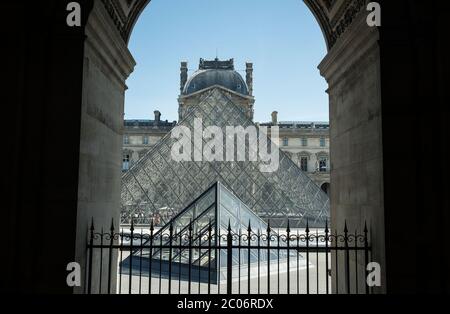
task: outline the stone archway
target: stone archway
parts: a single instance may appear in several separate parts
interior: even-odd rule
[[[366,220],[370,225],[372,233],[373,258],[384,266],[384,227],[382,137],[378,29],[367,26],[365,10],[366,0],[305,0],[321,27],[328,47],[328,53],[319,66],[322,75],[327,81],[329,86],[331,137],[331,177],[333,188],[331,197],[332,227],[341,231],[346,220],[352,229],[361,229]],[[109,227],[111,216],[118,222],[120,206],[121,151],[124,106],[125,82],[135,66],[135,62],[127,47],[127,43],[133,28],[141,13],[151,1],[124,0],[119,1],[105,0],[95,2],[87,23],[84,62],[79,191],[77,220],[78,228],[76,260],[85,261],[85,225],[94,216],[98,228],[102,226]]]

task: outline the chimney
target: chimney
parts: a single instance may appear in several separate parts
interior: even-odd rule
[[[248,63],[247,61],[246,66],[246,82],[249,89],[249,92],[250,96],[253,96],[253,63]]]
[[[180,75],[180,94],[182,93],[187,82],[188,78],[188,63],[186,62],[181,62]]]
[[[278,112],[276,111],[275,110],[272,114],[272,125],[278,125]]]
[[[154,111],[155,122],[158,124],[161,120],[161,115],[160,111]]]

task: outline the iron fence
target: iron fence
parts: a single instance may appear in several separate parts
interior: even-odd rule
[[[242,230],[237,233],[230,227],[226,230],[214,229],[215,222],[211,222],[204,228],[194,228],[192,223],[182,228],[177,228],[171,225],[166,234],[156,229],[152,225],[146,228],[133,225],[116,232],[113,222],[109,232],[97,232],[92,221],[89,237],[86,270],[86,294],[343,294],[367,294],[371,292],[365,281],[368,275],[366,267],[370,262],[371,256],[367,224],[362,233],[350,233],[346,222],[342,235],[330,230],[327,223],[323,229],[311,230],[308,226],[304,229],[292,229],[288,226],[285,230],[272,229],[269,222],[267,230],[255,230],[249,225],[247,230]]]

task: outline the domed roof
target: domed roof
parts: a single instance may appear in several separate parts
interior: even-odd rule
[[[234,64],[232,59],[228,61],[220,61],[217,59],[213,61],[205,61],[201,58],[199,70],[194,73],[189,79],[186,84],[183,91],[183,95],[188,95],[215,85],[219,85],[223,87],[243,95],[249,95],[247,84],[239,73],[234,70]]]

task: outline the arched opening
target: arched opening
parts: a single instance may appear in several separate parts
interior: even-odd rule
[[[365,25],[364,1],[354,1],[346,10],[340,2],[318,1],[306,1],[316,17],[323,31],[329,51],[319,66],[322,76],[326,78],[329,88],[331,135],[331,161],[323,159],[317,161],[319,173],[331,170],[331,178],[335,191],[351,191],[365,195],[371,195],[371,198],[356,198],[346,192],[347,199],[336,199],[331,201],[331,224],[334,229],[340,229],[348,217],[356,217],[352,211],[365,208],[363,220],[383,220],[382,187],[381,124],[380,118],[378,81],[379,77],[379,66],[377,41],[378,31]],[[126,46],[132,29],[146,4],[138,1],[122,3],[122,8],[106,7],[97,1],[86,26],[87,39],[85,54],[84,107],[82,120],[82,153],[80,163],[80,196],[78,216],[79,231],[93,215],[100,225],[107,226],[111,222],[104,215],[106,211],[118,221],[120,216],[120,184],[122,164],[121,149],[125,91],[127,87],[125,81],[134,68],[135,61]],[[374,256],[383,261],[384,251],[383,224],[378,224],[373,233],[375,251]],[[362,154],[360,147],[370,147],[376,156],[354,159]],[[86,239],[81,235],[78,239],[78,257],[81,261],[84,256],[82,249]],[[348,221],[355,228],[362,228],[364,221]],[[95,154],[86,148],[100,144]],[[361,145],[351,145],[349,138],[357,139]],[[323,138],[318,137],[318,145],[322,148]],[[375,180],[375,185],[360,184]],[[93,172],[99,182],[91,181]],[[369,138],[360,135],[368,133],[374,134]],[[350,202],[353,206],[342,206]]]
[[[330,195],[330,183],[326,182],[327,183],[323,183],[321,186],[321,189],[328,195]]]
[[[185,112],[197,102],[205,90],[216,84],[234,92],[232,99],[246,110],[251,123],[270,128],[280,127],[280,150],[290,158],[296,169],[300,170],[317,185],[329,178],[328,158],[324,163],[322,155],[329,156],[330,139],[329,128],[329,112],[326,82],[317,69],[317,65],[326,54],[327,50],[320,28],[306,5],[296,0],[286,1],[282,7],[273,2],[244,1],[177,1],[170,3],[154,2],[142,14],[134,29],[128,45],[139,66],[127,81],[128,88],[125,99],[124,156],[128,156],[130,150],[135,152],[130,162],[126,157],[124,167],[138,163],[145,152],[149,152],[185,118]],[[131,216],[128,212],[131,205],[127,203],[122,223],[129,222]],[[146,197],[157,203],[156,207],[169,208],[173,204],[163,204],[154,197]],[[230,15],[240,21],[225,28],[219,26],[228,23]],[[179,24],[190,26],[185,30],[180,32]],[[312,156],[305,164],[304,155]],[[233,125],[233,116],[227,122]],[[209,14],[212,10],[216,12],[213,16]],[[252,12],[250,19],[247,12]],[[128,185],[126,179],[123,184]]]

